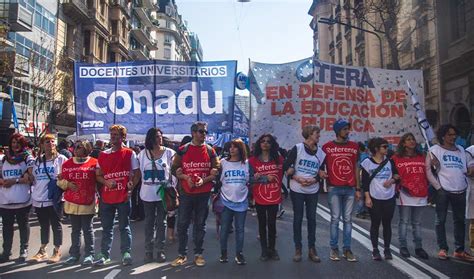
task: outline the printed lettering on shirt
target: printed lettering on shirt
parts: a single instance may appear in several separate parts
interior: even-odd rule
[[[20,169],[11,169],[9,170],[3,170],[3,177],[17,177],[22,175],[22,170]]]
[[[460,157],[453,155],[448,154],[444,154],[442,157],[443,164],[446,168],[451,169],[462,169],[464,168],[464,164],[462,159]]]

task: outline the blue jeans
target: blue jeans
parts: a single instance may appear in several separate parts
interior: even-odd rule
[[[204,241],[206,220],[209,212],[208,202],[210,197],[210,193],[207,193],[192,195],[187,194],[183,192],[179,197],[178,220],[177,228],[179,244],[178,253],[182,256],[187,255],[188,232],[188,228],[192,218],[193,222],[193,232],[194,254],[202,254],[203,250],[202,246]]]
[[[438,191],[436,201],[436,214],[435,227],[439,249],[443,249],[448,250],[445,225],[449,203],[451,204],[453,215],[455,245],[455,252],[464,251],[465,231],[465,220],[466,198],[466,192],[459,194],[450,193],[442,189]]]
[[[341,212],[343,215],[343,250],[350,250],[351,248],[352,218],[352,213],[355,197],[355,187],[343,186],[329,186],[329,204],[331,212],[330,235],[330,245],[331,249],[338,249],[339,229],[339,220],[341,216]]]
[[[318,200],[318,193],[310,194],[303,194],[292,191],[290,193],[293,206],[294,215],[293,224],[294,243],[296,249],[302,249],[302,223],[305,206],[306,204],[307,231],[308,229],[308,248],[315,248],[315,241],[316,219],[316,212]]]
[[[235,220],[235,224],[236,252],[237,255],[243,251],[244,237],[244,232],[246,216],[247,211],[240,212],[232,210],[224,206],[224,210],[221,217],[221,221],[220,240],[221,251],[227,251],[227,242],[230,229],[233,220]]]
[[[399,213],[400,217],[399,222],[399,241],[401,247],[407,247],[407,231],[409,220],[411,220],[412,230],[414,240],[415,248],[416,249],[422,248],[421,227],[421,216],[424,206],[399,206]]]
[[[110,257],[110,252],[112,244],[113,236],[113,229],[115,214],[117,210],[118,216],[120,236],[121,242],[120,249],[122,254],[126,252],[131,252],[131,248],[132,236],[129,223],[129,217],[131,208],[129,201],[123,203],[115,204],[108,204],[101,201],[100,204],[100,210],[101,212],[100,217],[103,230],[102,234],[101,249],[102,254],[107,257]]]
[[[144,210],[145,218],[145,253],[153,253],[154,248],[156,248],[157,252],[163,252],[165,244],[165,221],[167,212],[164,208],[162,201],[149,202],[143,201]]]
[[[80,241],[81,231],[84,235],[84,240],[85,244],[84,249],[85,257],[94,255],[94,235],[93,231],[92,220],[94,216],[93,214],[89,215],[70,215],[71,227],[72,227],[71,234],[71,246],[69,250],[69,254],[77,258],[80,258],[80,254],[81,240]]]

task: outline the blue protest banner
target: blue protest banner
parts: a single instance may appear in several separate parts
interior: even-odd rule
[[[195,121],[204,121],[208,123],[210,133],[232,132],[234,107],[234,87],[236,68],[236,61],[203,62],[193,62],[157,61],[139,61],[103,64],[97,64],[75,63],[75,86],[77,135],[96,134],[107,134],[109,126],[115,123],[125,125],[130,134],[145,134],[147,130],[155,125],[161,129],[165,134],[188,134],[190,126]]]

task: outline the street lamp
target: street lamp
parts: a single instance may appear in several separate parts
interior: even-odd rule
[[[358,30],[369,33],[374,35],[378,38],[379,42],[380,59],[381,63],[381,68],[383,68],[384,63],[383,59],[382,40],[379,34],[385,34],[384,32],[377,30],[369,30],[356,26],[339,21],[335,19],[329,18],[325,18],[323,17],[318,20],[319,23],[330,25],[338,24],[349,27],[349,28]]]

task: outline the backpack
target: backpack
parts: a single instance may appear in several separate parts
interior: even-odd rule
[[[214,152],[211,146],[207,144],[205,144],[209,157],[212,158],[217,157],[214,154]],[[184,145],[182,150],[180,151],[179,155],[182,156],[187,152],[191,143],[188,143]]]

